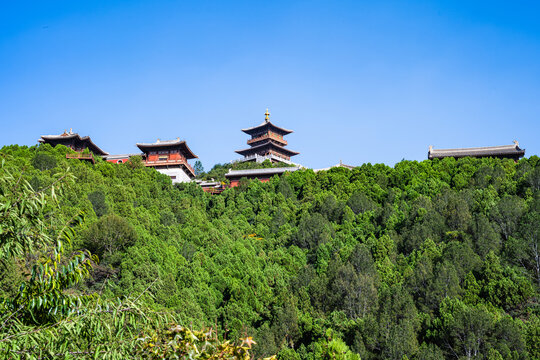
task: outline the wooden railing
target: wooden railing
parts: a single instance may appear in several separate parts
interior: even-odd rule
[[[84,153],[78,152],[74,154],[72,153],[70,153],[66,154],[66,158],[69,159],[88,160],[93,162],[91,163],[95,163],[95,161],[94,157],[92,153]]]
[[[195,174],[195,170],[193,168],[188,162],[181,159],[176,159],[172,160],[160,160],[150,161],[146,160],[145,165],[151,167],[163,165],[184,165],[194,174]]]

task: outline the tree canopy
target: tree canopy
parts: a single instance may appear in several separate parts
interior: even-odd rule
[[[45,239],[58,237],[62,224],[71,224],[71,241],[63,250],[67,261],[75,254],[98,254],[100,262],[92,265],[87,277],[66,287],[65,294],[77,296],[99,294],[101,301],[139,298],[136,307],[149,314],[168,314],[146,328],[142,349],[156,348],[154,355],[166,348],[172,339],[181,344],[189,329],[211,329],[220,341],[227,339],[263,358],[277,353],[279,359],[540,359],[539,335],[540,235],[540,158],[533,156],[519,161],[469,158],[401,162],[393,166],[365,164],[352,170],[337,168],[316,173],[308,169],[274,177],[268,182],[248,181],[244,186],[228,189],[218,196],[205,193],[194,183],[173,185],[168,177],[146,167],[108,163],[99,159],[95,164],[65,158],[65,146],[20,147],[15,145],[2,148],[0,154],[11,177],[9,188],[18,182],[33,190],[45,189],[48,195],[69,167],[75,178],[64,185],[56,205],[46,200],[41,207],[29,206],[30,218],[4,216],[0,246],[6,265],[0,271],[0,292],[7,300],[17,293],[17,285],[28,279],[27,265],[34,264]],[[20,236],[21,249],[15,249],[6,242],[8,225]],[[13,208],[13,196],[0,195],[3,211]],[[96,315],[87,315],[97,324],[117,320]],[[36,237],[29,229],[45,229],[46,238]],[[76,214],[85,214],[85,221],[71,222]],[[182,327],[165,326],[171,319]],[[109,342],[101,334],[95,341]]]

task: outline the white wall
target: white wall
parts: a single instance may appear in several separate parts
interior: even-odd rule
[[[167,169],[156,169],[157,171],[170,177],[175,176],[176,178],[171,180],[173,183],[186,182],[190,182],[191,178],[186,174],[182,168],[169,168]]]

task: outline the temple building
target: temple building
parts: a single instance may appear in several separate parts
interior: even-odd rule
[[[272,177],[276,175],[280,176],[288,172],[293,172],[299,170],[300,166],[294,167],[268,168],[257,169],[239,170],[234,170],[230,169],[228,173],[225,174],[225,176],[230,182],[230,187],[234,187],[238,186],[240,181],[242,178],[251,179],[257,179],[262,182],[268,182]]]
[[[522,157],[525,155],[525,149],[521,149],[518,142],[514,140],[514,145],[508,145],[485,147],[464,148],[448,149],[435,149],[431,146],[429,146],[428,157],[431,160],[437,158],[442,159],[440,158],[452,157],[456,158],[469,157],[483,158],[483,157],[506,158],[510,158],[517,162]]]
[[[153,167],[158,171],[170,177],[173,183],[184,182],[188,182],[195,178],[195,171],[188,162],[189,159],[198,158],[189,148],[185,142],[178,138],[175,140],[162,141],[159,139],[154,143],[136,143],[137,147],[144,153],[143,157],[146,166]]]
[[[62,145],[68,147],[77,152],[82,152],[87,149],[94,154],[101,156],[108,155],[108,153],[103,150],[93,143],[89,136],[82,137],[77,133],[73,133],[71,128],[69,132],[65,131],[59,135],[42,135],[38,142],[41,143],[51,144],[51,146]]]
[[[274,125],[269,119],[270,115],[267,108],[265,115],[265,120],[261,125],[241,130],[252,137],[247,142],[250,148],[235,151],[245,157],[240,161],[251,161],[262,162],[267,159],[274,163],[281,162],[291,164],[290,158],[300,153],[285,148],[288,143],[284,140],[284,136],[293,132],[292,130],[288,130]]]
[[[52,146],[63,145],[75,151],[77,153],[67,153],[65,158],[71,159],[75,159],[89,161],[95,163],[94,155],[99,156],[105,156],[109,154],[93,143],[89,136],[82,137],[77,133],[73,133],[72,129],[69,132],[66,130],[61,135],[42,135],[38,141],[39,143],[48,144]],[[83,152],[88,149],[88,154]]]

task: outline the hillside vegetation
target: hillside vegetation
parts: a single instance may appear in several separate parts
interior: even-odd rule
[[[9,225],[3,217],[0,234],[0,295],[4,300],[0,306],[0,350],[17,354],[42,347],[46,337],[27,337],[44,329],[65,340],[49,346],[47,358],[63,352],[62,344],[70,343],[69,352],[75,357],[115,354],[149,357],[148,349],[167,346],[167,339],[190,330],[212,329],[221,341],[228,339],[259,358],[276,354],[281,359],[540,359],[540,325],[538,301],[540,282],[540,158],[535,156],[519,161],[469,158],[426,161],[403,161],[393,166],[365,164],[353,170],[338,168],[315,173],[311,170],[297,171],[263,184],[253,180],[217,195],[206,194],[194,183],[173,186],[169,178],[136,162],[117,165],[98,160],[96,164],[64,158],[68,148],[57,146],[22,147],[13,145],[2,148],[0,158],[5,161],[1,175],[12,174],[0,194],[0,203],[7,212],[10,188],[13,196],[25,179],[33,190],[44,189],[51,199],[40,212],[46,215],[40,224],[25,224],[47,230],[52,239],[59,234],[67,239],[62,250],[51,240],[6,254]],[[21,296],[20,283],[28,283],[33,264],[46,264],[44,253],[53,249],[59,266],[76,256],[83,257],[77,264],[88,264],[88,275],[84,271],[57,292],[80,301],[60,311],[32,320],[33,313],[12,305]],[[115,332],[102,337],[97,329],[83,340],[74,341],[101,323],[121,333],[122,343],[115,342]],[[50,194],[63,175],[60,193]],[[69,223],[70,234],[65,234],[60,225]],[[117,320],[117,310],[128,315]]]

